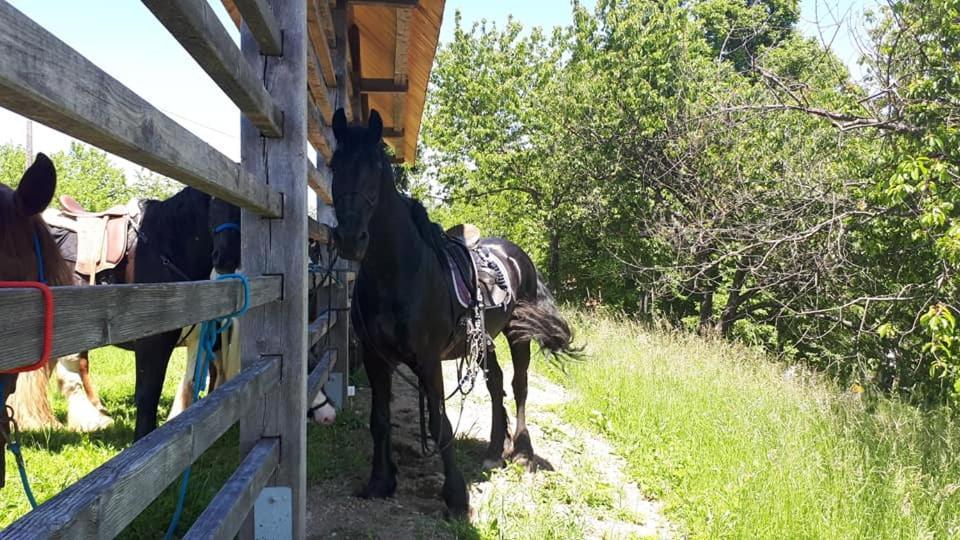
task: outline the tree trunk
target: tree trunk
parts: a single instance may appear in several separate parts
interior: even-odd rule
[[[561,234],[555,227],[551,229],[549,238],[548,259],[548,282],[552,292],[558,295],[560,287],[560,246]]]
[[[714,318],[714,299],[715,293],[718,287],[718,279],[719,269],[717,264],[713,263],[705,272],[705,278],[703,281],[701,289],[699,332],[703,336],[711,333],[716,330]]]
[[[735,273],[731,285],[727,303],[722,312],[720,324],[720,332],[722,336],[729,337],[730,333],[739,313],[739,309],[743,299],[742,294],[742,289],[746,279],[747,274],[746,270],[741,267]]]

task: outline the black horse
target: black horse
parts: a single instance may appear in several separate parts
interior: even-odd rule
[[[96,274],[97,283],[136,283],[151,283],[207,280],[215,267],[220,273],[233,273],[240,263],[240,209],[235,206],[189,186],[166,200],[148,200],[140,203],[141,218],[130,241],[127,258],[115,268]],[[141,438],[156,428],[158,404],[170,355],[180,339],[181,330],[177,329],[117,346],[135,351],[136,361],[135,401],[137,408],[135,440]],[[69,263],[75,263],[77,235],[70,230],[53,228],[57,240]],[[95,406],[101,407],[88,373],[88,352],[80,352],[80,372],[88,396]],[[88,283],[88,276],[76,274],[77,283]]]
[[[391,374],[400,362],[408,365],[417,375],[428,403],[430,432],[442,456],[445,478],[442,493],[447,507],[454,515],[464,516],[470,504],[464,478],[454,463],[452,428],[444,409],[444,385],[440,361],[463,355],[466,330],[458,322],[471,314],[454,298],[453,279],[445,251],[448,238],[436,224],[430,222],[423,205],[398,193],[391,164],[381,142],[383,123],[377,111],[371,111],[368,127],[348,126],[343,109],[336,112],[332,124],[338,146],[331,163],[333,171],[333,195],[338,225],[333,235],[342,257],[362,262],[355,287],[351,316],[361,343],[363,361],[372,389],[371,431],[374,447],[371,477],[359,495],[363,497],[389,497],[395,492],[397,468],[391,456],[390,415]],[[515,453],[532,459],[533,452],[525,421],[525,404],[531,339],[537,341],[545,351],[562,354],[576,353],[571,347],[571,333],[528,255],[508,240],[487,238],[480,243],[501,259],[515,297],[504,309],[485,311],[486,331],[492,338],[503,332],[509,341],[514,370],[513,386],[517,407],[517,424],[512,442]],[[484,462],[489,465],[502,463],[505,441],[509,435],[503,400],[503,375],[490,340],[484,340],[487,358],[487,386],[493,402],[493,429]]]
[[[148,201],[143,208],[143,218],[140,225],[141,239],[136,252],[134,283],[148,283],[207,280],[215,267],[220,274],[233,273],[240,264],[240,208],[195,189],[188,187],[169,199],[162,201]],[[137,413],[134,440],[139,440],[157,427],[157,408],[170,355],[180,339],[181,330],[177,329],[138,340],[133,344],[136,358],[136,375],[135,398]]]

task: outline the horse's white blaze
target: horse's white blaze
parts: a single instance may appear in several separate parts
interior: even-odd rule
[[[313,410],[310,417],[313,421],[321,425],[332,425],[336,418],[336,410],[331,402],[328,401],[326,404]],[[327,398],[321,389],[311,404],[311,409],[327,400]]]

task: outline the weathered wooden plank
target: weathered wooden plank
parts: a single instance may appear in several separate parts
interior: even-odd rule
[[[409,46],[411,30],[412,8],[401,8],[396,10],[396,26],[394,68],[394,82],[399,85],[409,83]],[[403,139],[407,95],[403,94],[395,94],[392,99],[393,103],[392,125],[395,133],[394,138]],[[400,158],[404,157],[404,145],[402,141],[394,145]]]
[[[332,174],[328,167],[322,165],[318,168],[308,161],[307,167],[308,177],[308,185],[317,195],[322,202],[329,205],[333,205],[332,194]]]
[[[347,41],[349,52],[348,59],[348,63],[350,70],[351,90],[350,97],[353,103],[354,115],[354,121],[365,122],[368,115],[368,107],[365,107],[363,101],[363,93],[361,89],[362,65],[362,57],[360,48],[361,42],[359,27],[351,21],[347,30]],[[352,11],[348,5],[346,11],[348,19],[352,19]]]
[[[278,56],[282,54],[282,41],[280,28],[270,7],[264,0],[222,0],[238,28],[241,26],[241,22],[245,22],[258,44],[262,55],[271,56]]]
[[[252,508],[259,494],[277,467],[279,461],[280,447],[279,440],[275,438],[266,438],[257,443],[244,458],[236,470],[206,508],[183,538],[185,540],[232,540],[235,536],[245,518]]]
[[[321,72],[321,68],[315,54],[312,49],[309,49],[307,57],[308,77],[308,84],[311,99],[323,114],[324,122],[329,124],[332,120],[333,110],[332,103],[335,98],[334,91],[331,91],[324,82],[324,77]]]
[[[127,342],[161,332],[176,329],[233,312],[242,305],[242,286],[234,280],[151,284],[53,287],[54,307],[53,356],[58,357],[111,344]],[[0,371],[36,362],[43,341],[43,308],[38,291],[18,289],[6,289],[0,291]],[[282,278],[278,277],[250,278],[250,306],[259,306],[280,299]]]
[[[329,241],[330,234],[329,227],[320,223],[311,217],[308,217],[308,236],[309,238],[320,242],[324,244]]]
[[[302,0],[269,0],[283,34],[283,55],[265,62],[260,56],[255,39],[249,31],[241,30],[241,48],[247,61],[262,67],[264,84],[285,113],[283,138],[262,139],[253,124],[244,119],[241,124],[242,168],[285,194],[283,218],[275,220],[261,220],[247,212],[242,213],[243,236],[242,241],[243,265],[246,271],[255,274],[280,274],[284,275],[282,300],[251,312],[245,317],[242,347],[248,354],[245,363],[264,355],[277,355],[283,358],[282,368],[283,390],[274,392],[257,401],[252,410],[240,423],[240,451],[242,455],[264,437],[279,437],[282,450],[278,469],[269,484],[291,488],[292,538],[305,538],[307,330],[307,153],[307,55],[308,43],[306,2]],[[239,532],[241,537],[253,537],[253,521],[249,518]]]
[[[335,350],[327,350],[311,372],[308,381],[307,395],[310,403],[316,398],[317,394],[327,381],[329,374],[337,362],[337,356],[338,352]]]
[[[352,98],[354,94],[352,80],[352,70],[349,47],[347,27],[347,6],[339,6],[330,12],[333,19],[335,48],[332,52],[335,72],[337,77],[337,94],[338,98],[334,104],[335,108],[343,108],[348,119],[354,118]]]
[[[332,130],[326,123],[320,110],[312,100],[309,100],[307,104],[308,140],[328,164],[332,158],[335,145]]]
[[[370,94],[374,93],[385,94],[398,94],[407,93],[409,84],[407,82],[397,83],[392,79],[370,78],[364,78],[360,80],[360,92]]]
[[[338,320],[338,316],[336,311],[326,311],[308,325],[309,346],[312,347],[316,345]]]
[[[336,47],[336,35],[331,8],[332,1],[322,0],[317,5],[319,18],[321,27],[330,47]]]
[[[267,185],[257,183],[235,163],[162,113],[129,89],[6,2],[0,2],[0,84],[0,105],[141,165],[262,215],[277,217],[282,213],[281,196]]]
[[[265,392],[278,386],[280,380],[281,362],[278,356],[255,362],[219,389],[189,407],[182,413],[15,522],[3,531],[3,537],[12,539],[61,538],[114,538],[170,484],[180,478],[181,471],[192,463],[250,408]]]
[[[253,68],[242,56],[241,52],[206,1],[186,0],[142,0],[147,7],[237,106],[261,131],[266,136],[275,137],[282,133],[283,113],[273,102]],[[257,1],[241,0],[240,5],[256,8]]]
[[[337,319],[330,330],[329,339],[330,348],[337,351],[337,362],[330,372],[339,374],[328,387],[329,392],[328,397],[340,406],[345,403],[349,381],[349,364],[351,360],[349,353],[349,332],[350,316],[345,316]],[[350,307],[350,298],[351,286],[346,278],[345,272],[338,269],[337,274],[338,283],[329,287],[327,292],[330,296],[334,306]]]
[[[336,79],[332,57],[329,45],[328,36],[324,31],[323,25],[321,21],[322,16],[320,5],[325,4],[326,0],[307,0],[307,7],[308,17],[307,22],[311,48],[316,54],[320,66],[323,79],[328,87],[336,88]],[[327,4],[327,10],[329,13],[329,7]]]
[[[234,1],[232,0],[221,0],[224,7],[234,24],[238,29],[242,26],[243,22],[242,17]]]

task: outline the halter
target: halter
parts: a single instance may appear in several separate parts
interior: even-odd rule
[[[230,230],[240,233],[241,229],[239,224],[234,222],[226,222],[217,226],[213,229],[213,233],[218,234]]]

